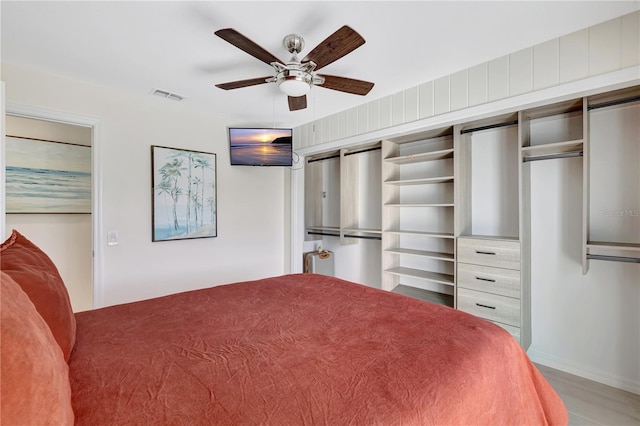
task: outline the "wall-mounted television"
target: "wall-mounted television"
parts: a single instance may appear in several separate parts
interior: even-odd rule
[[[229,135],[230,155],[231,165],[258,166],[292,166],[292,129],[278,128],[245,128],[229,127]]]

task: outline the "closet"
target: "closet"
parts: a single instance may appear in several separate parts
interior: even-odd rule
[[[376,142],[328,152],[306,157],[304,170],[305,178],[305,251],[315,250],[319,247],[334,252],[336,276],[380,288],[381,224],[381,144]]]
[[[611,92],[570,99],[494,116],[418,131],[372,143],[308,156],[305,165],[305,240],[343,251],[335,258],[351,266],[335,275],[462,310],[499,324],[527,349],[531,342],[532,256],[546,250],[538,245],[532,254],[532,222],[545,206],[540,201],[541,179],[555,186],[553,192],[558,228],[543,231],[561,233],[565,245],[554,247],[586,274],[591,261],[640,262],[640,86]],[[532,182],[537,195],[532,198]]]
[[[586,119],[585,124],[585,132],[588,136],[584,149],[585,174],[583,202],[583,274],[588,273],[590,260],[596,260],[640,263],[640,87],[633,88],[592,96],[585,100]]]
[[[459,171],[457,203],[457,308],[496,323],[507,330],[526,348],[530,343],[529,281],[522,275],[519,209],[519,161],[518,114],[508,114],[455,126],[457,165]]]
[[[383,141],[382,192],[382,288],[455,307],[455,271],[454,188],[455,179],[454,164],[454,152],[452,128],[448,127],[424,133]]]

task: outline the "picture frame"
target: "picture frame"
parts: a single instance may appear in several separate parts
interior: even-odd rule
[[[14,136],[5,136],[5,206],[7,214],[90,214],[92,210],[92,146],[56,141]]]
[[[151,150],[152,182],[152,242],[217,237],[217,155],[213,153],[152,145]]]

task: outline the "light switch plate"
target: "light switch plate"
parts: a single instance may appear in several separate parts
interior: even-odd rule
[[[107,245],[112,246],[118,245],[119,243],[119,236],[117,231],[108,231],[107,236]]]

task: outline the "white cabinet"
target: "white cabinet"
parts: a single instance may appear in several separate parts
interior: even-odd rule
[[[454,153],[452,129],[446,128],[396,139],[383,141],[382,190],[382,288],[412,295],[454,307],[455,286],[454,211]]]

